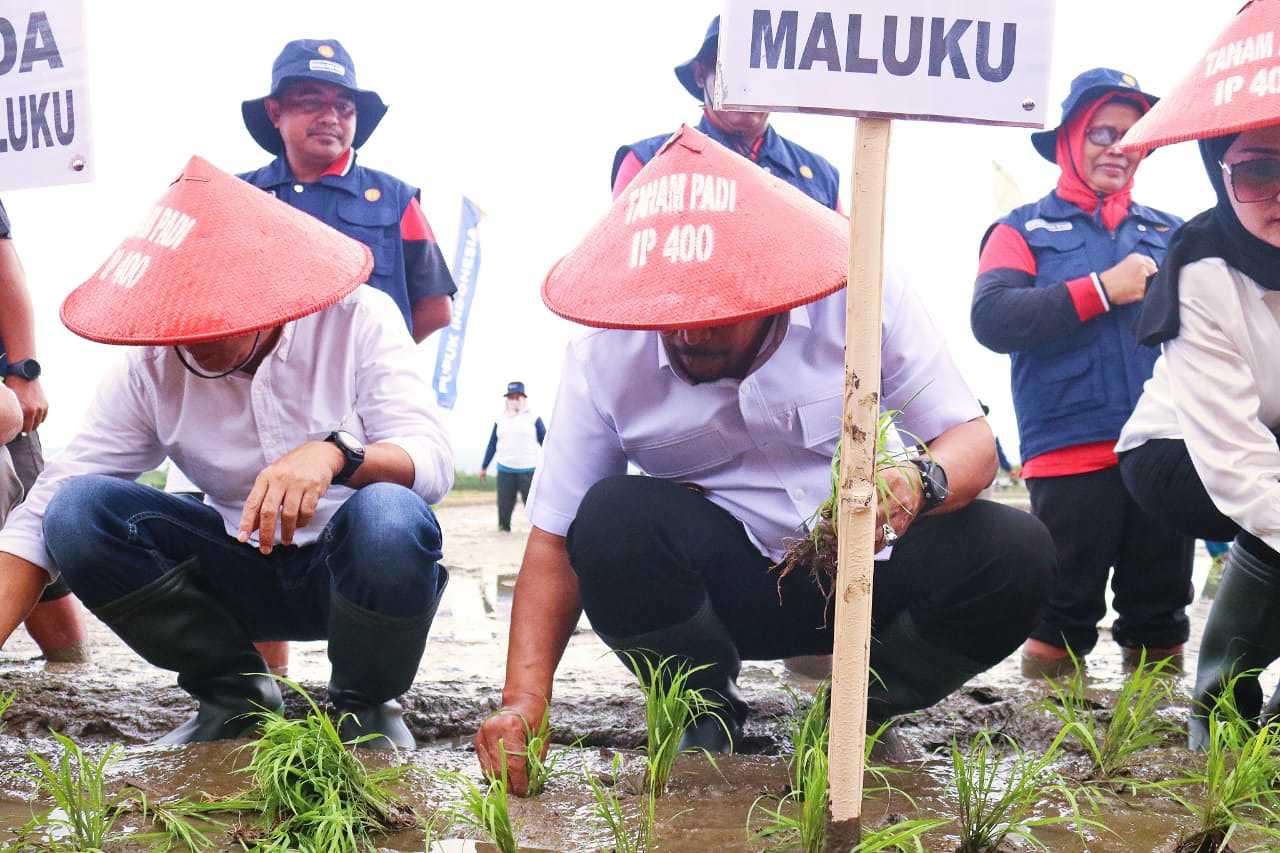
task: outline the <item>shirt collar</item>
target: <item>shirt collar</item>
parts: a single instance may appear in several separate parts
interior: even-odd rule
[[[354,194],[358,192],[355,182],[355,165],[356,155],[353,148],[348,148],[346,152],[338,157],[320,176],[318,183],[338,187]],[[266,167],[263,186],[269,188],[295,183],[296,179],[285,156],[281,154]]]
[[[768,164],[782,169],[792,175],[797,175],[799,167],[781,137],[770,124],[763,135],[754,147],[754,156],[748,157],[758,164]],[[698,130],[731,150],[738,151],[733,138],[716,127],[709,121],[704,108],[704,114],[698,125]]]
[[[786,313],[779,315],[780,320],[774,323],[759,354],[749,369],[748,374],[756,371],[774,355],[794,329],[807,331],[812,328],[806,305],[802,305],[792,309]],[[654,332],[657,350],[657,365],[659,372],[666,370],[682,381],[689,382],[688,377],[671,361],[659,334]]]

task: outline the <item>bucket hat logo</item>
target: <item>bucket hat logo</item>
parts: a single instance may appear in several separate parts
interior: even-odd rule
[[[1160,100],[1155,96],[1142,91],[1137,79],[1133,75],[1109,68],[1095,68],[1082,73],[1073,80],[1069,94],[1063,102],[1061,119],[1057,127],[1032,134],[1032,142],[1038,153],[1048,161],[1056,164],[1056,148],[1058,132],[1076,110],[1109,92],[1131,91],[1153,106]]]

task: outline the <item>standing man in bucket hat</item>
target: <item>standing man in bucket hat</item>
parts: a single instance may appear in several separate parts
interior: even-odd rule
[[[1141,154],[1120,152],[1116,143],[1158,99],[1142,91],[1131,74],[1099,67],[1079,75],[1072,83],[1059,127],[1031,135],[1035,150],[1062,170],[1056,188],[1040,201],[1018,208],[992,226],[984,238],[970,321],[977,340],[988,348],[1011,356],[1013,397],[1019,428],[1023,477],[1030,491],[1032,511],[1052,532],[1059,559],[1048,607],[1023,649],[1026,675],[1055,674],[1071,667],[1068,650],[1083,659],[1098,641],[1097,624],[1106,612],[1105,591],[1109,574],[1119,617],[1111,632],[1128,660],[1176,657],[1190,634],[1185,608],[1191,601],[1192,540],[1140,509],[1123,484],[1114,445],[1152,373],[1159,351],[1139,343],[1135,332],[1149,279],[1163,261],[1179,217],[1132,202],[1131,193]]]
[[[199,702],[196,715],[160,740],[167,745],[234,737],[254,724],[253,711],[282,708],[281,695],[253,641],[327,638],[332,669],[328,697],[343,716],[342,736],[377,735],[372,745],[414,746],[397,701],[414,680],[447,575],[440,563],[442,535],[431,508],[451,486],[453,467],[448,439],[416,362],[414,345],[389,297],[363,284],[373,263],[367,248],[195,157],[145,221],[61,307],[64,325],[92,341],[131,346],[126,362],[107,377],[77,436],[49,466],[0,534],[0,642],[21,621],[50,577],[62,576],[89,609],[147,662],[178,673],[178,684]],[[134,478],[169,456],[205,496],[203,504],[137,484]]]
[[[704,115],[697,127],[700,132],[748,159],[827,207],[838,211],[839,173],[827,160],[778,134],[770,125],[768,112],[721,111],[714,108],[711,92],[716,70],[720,17],[715,16],[696,55],[675,68],[675,74],[683,88],[701,103]],[[611,176],[611,185],[616,198],[671,135],[663,134],[620,147],[614,157]]]
[[[242,102],[243,121],[254,140],[277,158],[264,167],[240,177],[368,246],[375,262],[368,283],[392,297],[415,341],[420,342],[450,322],[455,286],[438,245],[420,206],[420,190],[392,176],[357,163],[356,150],[367,141],[389,108],[375,91],[358,88],[353,60],[337,39],[289,41],[273,64],[270,94]]]
[[[738,736],[749,709],[736,687],[741,661],[831,653],[834,627],[829,575],[815,557],[775,568],[798,550],[831,488],[831,465],[842,428],[848,222],[695,130],[684,127],[656,154],[642,198],[621,197],[581,245],[558,263],[542,286],[550,310],[592,329],[568,347],[553,419],[530,501],[531,531],[515,592],[502,708],[476,735],[478,757],[487,772],[500,772],[504,750],[517,793],[524,785],[525,732],[537,728],[551,700],[555,670],[581,611],[612,650],[657,661],[669,655],[698,667],[688,682],[719,704],[717,714],[685,732],[683,746],[725,751]],[[1042,524],[1026,513],[973,498],[993,479],[996,462],[993,435],[921,301],[898,277],[889,275],[884,290],[883,407],[903,410],[898,423],[929,450],[881,472],[895,499],[880,504],[881,544],[897,543],[876,568],[871,663],[878,675],[871,694],[872,724],[935,703],[1013,651],[1033,627],[1052,565],[1052,544]],[[626,476],[632,464],[650,476]]]

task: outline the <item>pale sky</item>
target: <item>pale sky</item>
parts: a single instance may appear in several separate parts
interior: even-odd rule
[[[424,210],[452,264],[461,196],[467,194],[487,213],[480,235],[483,256],[451,424],[458,469],[476,471],[507,380],[525,380],[535,410],[550,415],[565,344],[577,328],[545,310],[538,293],[545,271],[589,229],[610,203],[608,176],[617,146],[697,122],[699,107],[677,83],[671,68],[694,54],[719,3],[714,0],[653,0],[640,6],[611,0],[529,3],[270,0],[205,3],[88,0],[96,181],[85,185],[4,193],[36,306],[38,347],[52,412],[42,431],[47,446],[59,447],[73,434],[100,375],[121,353],[70,334],[57,319],[60,300],[93,272],[158,198],[192,153],[233,172],[256,168],[271,158],[249,138],[240,117],[240,101],[267,93],[271,62],[288,39],[337,38],[352,53],[361,86],[378,90],[391,109],[360,155],[362,162],[422,187]],[[1050,191],[1058,171],[1033,152],[1026,130],[897,122],[891,156],[887,262],[900,267],[925,298],[974,391],[991,405],[993,424],[1011,453],[1017,442],[1008,386],[1008,358],[986,351],[972,339],[967,317],[981,234],[1001,213],[994,198],[993,161],[1011,173],[1028,202]],[[1133,73],[1146,90],[1161,95],[1187,74],[1240,6],[1240,1],[1060,0],[1051,95],[1054,122],[1072,76],[1103,64]],[[1193,145],[1159,151],[1138,173],[1135,200],[1188,217],[1211,204],[1213,198]],[[832,161],[841,172],[846,211],[854,120],[778,114],[773,123],[780,132]],[[423,372],[433,369],[438,335],[422,345]]]

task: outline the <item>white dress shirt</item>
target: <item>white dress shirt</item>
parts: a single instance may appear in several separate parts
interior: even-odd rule
[[[0,550],[19,556],[57,574],[43,541],[42,524],[45,508],[60,485],[71,477],[97,473],[132,479],[171,456],[222,517],[228,536],[237,536],[243,506],[260,471],[306,441],[322,439],[339,427],[368,443],[389,442],[403,448],[415,464],[413,491],[431,504],[440,500],[452,485],[453,467],[450,446],[429,386],[420,373],[413,342],[393,301],[377,289],[362,286],[336,305],[285,325],[277,344],[251,376],[241,371],[219,379],[201,379],[185,369],[171,347],[132,348],[121,367],[101,385],[79,432],[66,449],[50,461],[25,502],[14,511],[0,535]],[[333,485],[321,499],[310,524],[294,535],[297,546],[312,543],[353,490]]]
[[[785,554],[789,540],[799,536],[831,489],[830,465],[842,429],[846,299],[843,291],[785,314],[748,377],[693,385],[676,373],[656,332],[607,330],[591,331],[569,345],[554,412],[528,506],[532,524],[553,534],[565,535],[587,490],[600,479],[625,473],[630,462],[651,476],[699,484],[711,500],[741,520],[754,544],[776,561]],[[892,273],[885,281],[882,358],[883,406],[904,411],[897,422],[909,440],[930,441],[952,427],[983,416],[980,408],[946,349],[943,338],[917,296]]]
[[[1184,267],[1179,279],[1180,325],[1179,336],[1164,344],[1163,352],[1117,445],[1117,451],[1131,450],[1154,438],[1183,438],[1195,468],[1217,509],[1274,549],[1280,550],[1280,449],[1273,431],[1280,428],[1280,292],[1268,291],[1221,259],[1212,257]]]

